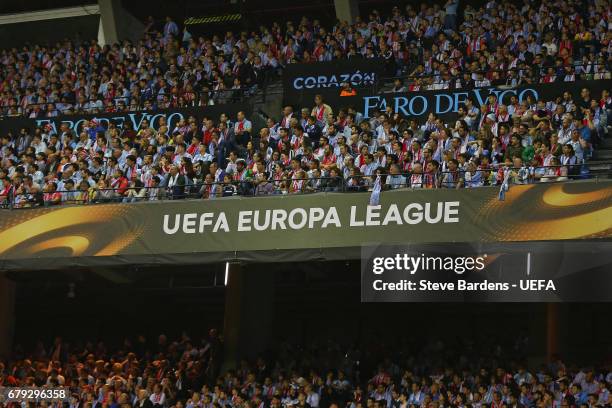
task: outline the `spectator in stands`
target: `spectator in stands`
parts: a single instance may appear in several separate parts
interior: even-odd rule
[[[185,198],[185,193],[186,179],[184,175],[179,170],[178,166],[173,163],[170,167],[165,184],[170,191],[172,199],[181,199]]]
[[[45,206],[51,206],[60,204],[62,200],[62,194],[57,191],[57,184],[54,182],[48,182],[43,190],[43,198]]]

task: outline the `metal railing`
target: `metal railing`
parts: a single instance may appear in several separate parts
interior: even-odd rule
[[[105,203],[129,203],[151,201],[197,199],[217,199],[236,196],[249,197],[269,195],[290,195],[326,192],[338,192],[343,193],[372,191],[379,174],[381,179],[381,190],[414,189],[441,189],[477,188],[488,186],[499,186],[505,183],[510,185],[555,182],[612,177],[612,162],[599,162],[598,166],[607,168],[601,172],[591,172],[588,164],[582,163],[563,165],[528,167],[502,167],[482,169],[428,172],[378,173],[369,175],[355,174],[346,176],[294,178],[286,174],[264,179],[252,178],[227,182],[198,182],[170,187],[164,186],[142,187],[105,188],[91,187],[83,189],[54,191],[51,193],[40,191],[35,192],[15,193],[12,189],[7,196],[0,196],[0,209],[17,209],[74,204],[85,205]]]
[[[529,78],[535,83],[542,84],[549,74],[545,72],[547,68],[541,68],[540,72],[535,75],[525,75],[526,69],[520,69],[515,69],[478,71],[463,71],[446,79],[455,86],[456,82],[466,74],[482,74],[484,79],[489,80],[493,86],[496,81],[501,81],[498,86],[517,86],[527,83],[525,79]],[[385,85],[388,85],[399,79],[404,82],[404,86],[409,86],[423,80],[435,80],[430,84],[425,85],[435,85],[443,78],[443,74],[434,74],[414,75],[410,74],[402,76],[396,76],[380,78],[380,82]],[[609,79],[610,71],[607,67],[605,72],[601,72],[579,73],[573,72],[574,78],[570,81],[565,81],[565,73],[558,74],[555,72],[555,80],[549,83],[562,82],[573,82],[581,80],[586,81],[604,79]],[[515,75],[508,75],[509,71],[515,73]],[[601,78],[595,78],[596,75],[605,76]],[[506,82],[515,80],[516,84]],[[495,73],[500,75],[496,78],[493,77]],[[410,88],[405,91],[410,92]]]
[[[405,70],[405,73],[400,75],[379,77],[375,84],[362,87],[360,89],[366,89],[378,92],[394,92],[389,87],[393,85],[394,81],[398,79],[402,82],[402,86],[405,88],[404,92],[419,92],[425,90],[427,86],[434,86],[443,83],[439,80],[449,81],[451,88],[456,88],[457,81],[461,79],[465,74],[474,75],[479,74],[483,75],[483,79],[487,79],[491,81],[491,85],[486,86],[495,86],[494,81],[502,81],[496,86],[519,86],[527,83],[525,78],[530,78],[533,83],[541,84],[548,75],[546,71],[550,68],[556,69],[568,67],[572,67],[575,69],[586,66],[581,63],[559,65],[545,64],[538,66],[538,72],[533,75],[525,75],[526,71],[531,69],[519,69],[519,68],[479,70],[474,71],[468,70],[461,71],[444,79],[442,73],[433,73],[413,74],[414,68]],[[571,72],[575,75],[573,81],[564,81],[564,74],[557,75],[557,79],[551,83],[560,82],[571,82],[583,80],[586,81],[604,79],[609,79],[612,69],[610,63],[598,64],[600,63],[586,64],[591,67],[591,71],[601,68],[601,72]],[[432,82],[421,85],[420,89],[414,90],[410,87],[426,80],[433,80]],[[607,75],[608,78],[595,78],[596,75]],[[516,80],[517,84],[507,83],[508,80]],[[493,75],[498,73],[498,78],[492,80]],[[515,76],[509,76],[508,72],[513,72]],[[486,87],[474,85],[473,88]],[[406,71],[413,71],[409,73]]]
[[[0,117],[6,118],[17,117],[30,117],[36,108],[40,108],[41,115],[34,118],[60,116],[83,113],[88,114],[93,114],[117,112],[123,112],[171,109],[176,108],[184,108],[201,106],[206,107],[211,100],[215,104],[237,103],[242,102],[256,92],[256,87],[211,91],[206,93],[208,98],[201,99],[202,93],[192,91],[193,97],[180,102],[173,94],[165,94],[173,98],[167,105],[156,96],[143,101],[138,98],[125,97],[121,96],[108,99],[100,98],[87,100],[80,106],[75,103],[66,103],[66,107],[56,107],[61,102],[51,102],[31,103],[26,105],[14,104],[0,106]],[[47,108],[50,104],[55,106],[53,116],[47,116],[48,112]],[[137,104],[131,104],[132,99],[137,99]],[[17,109],[16,113],[11,113],[10,109]],[[155,99],[155,104],[149,103]],[[112,101],[112,105],[107,104]],[[125,104],[120,104],[121,100]]]

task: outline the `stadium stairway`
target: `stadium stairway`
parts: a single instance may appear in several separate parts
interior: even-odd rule
[[[593,154],[593,158],[588,162],[591,174],[599,178],[612,178],[612,132],[609,127],[607,137],[602,141]]]
[[[281,79],[277,79],[271,81],[265,86],[257,91],[253,97],[252,102],[252,110],[254,114],[252,119],[251,119],[256,127],[264,127],[266,124],[266,119],[270,116],[278,120],[281,113],[283,101],[283,85]]]

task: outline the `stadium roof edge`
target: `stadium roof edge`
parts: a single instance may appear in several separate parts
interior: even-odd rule
[[[0,15],[0,25],[12,24],[47,20],[95,15],[100,15],[100,8],[98,4],[90,4],[81,6],[60,8],[47,10],[41,10],[28,12],[5,14]]]

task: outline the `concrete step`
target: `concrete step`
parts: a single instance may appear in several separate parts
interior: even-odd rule
[[[588,164],[589,172],[590,176],[600,179],[607,179],[612,178],[612,161],[592,160],[587,163]]]
[[[612,149],[598,149],[593,152],[594,159],[601,160],[612,160]]]
[[[599,161],[595,160],[590,160],[587,164],[590,170],[593,171],[608,171],[612,170],[612,163],[608,162]]]
[[[598,147],[600,148],[598,149],[612,149],[612,137],[608,137],[604,139]]]

